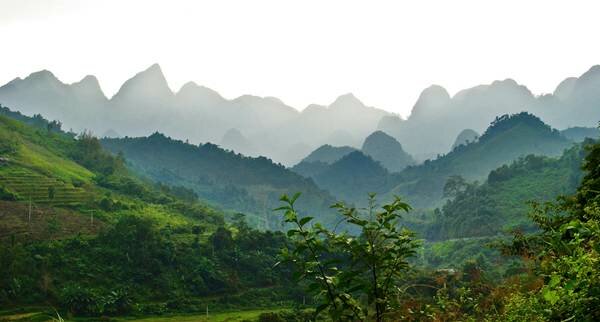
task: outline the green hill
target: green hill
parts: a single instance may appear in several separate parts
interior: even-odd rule
[[[468,182],[458,177],[453,177],[445,187],[446,193],[449,198],[441,208],[435,211],[423,222],[414,221],[414,228],[420,231],[423,236],[430,240],[437,240],[471,238],[477,238],[507,233],[516,229],[523,231],[529,231],[533,230],[533,224],[526,214],[530,211],[529,201],[542,202],[554,200],[556,196],[572,194],[580,183],[583,174],[580,168],[585,152],[581,145],[577,145],[567,150],[558,158],[530,155],[520,158],[508,165],[504,165],[490,172],[486,181],[481,184]]]
[[[330,164],[338,160],[352,152],[358,150],[349,146],[345,146],[337,147],[327,144],[321,146],[312,152],[300,162],[322,162],[328,164]]]
[[[19,121],[0,115],[0,158],[5,161],[0,162],[0,195],[7,208],[12,202],[17,209],[19,203],[31,204],[32,211],[45,211],[52,212],[53,208],[69,208],[73,216],[90,217],[90,212],[95,212],[96,222],[114,222],[118,217],[135,209],[144,212],[165,224],[176,225],[188,225],[192,223],[212,226],[223,223],[222,214],[198,201],[188,202],[190,216],[186,216],[179,211],[182,201],[171,191],[143,181],[130,174],[123,165],[121,159],[112,156],[101,148],[97,139],[87,135],[81,135],[78,139],[61,131],[59,126],[51,128],[46,125],[59,123],[49,122],[38,116],[31,118],[15,113],[5,115],[16,116]],[[9,236],[11,231],[0,231],[1,235]]]
[[[525,112],[523,113],[498,117],[478,140],[467,145],[460,145],[448,154],[441,156],[434,160],[428,160],[417,166],[409,167],[396,176],[398,185],[388,193],[407,197],[416,207],[425,207],[438,204],[442,197],[442,189],[447,178],[453,175],[459,175],[470,181],[477,180],[484,180],[491,170],[530,154],[549,156],[558,156],[567,148],[572,145],[572,142],[563,137],[558,131],[551,128],[536,117]]]
[[[313,178],[318,185],[332,193],[340,199],[359,204],[365,201],[368,193],[380,193],[386,191],[390,186],[389,181],[391,178],[387,170],[378,162],[359,151],[355,151],[345,156],[327,167],[313,176]]]
[[[229,308],[260,307],[274,303],[289,305],[290,301],[299,301],[297,288],[286,283],[291,280],[287,270],[272,270],[286,239],[282,233],[257,231],[247,226],[242,215],[237,215],[230,226],[225,224],[222,212],[199,200],[194,192],[184,187],[156,184],[133,175],[126,167],[122,156],[115,156],[104,150],[97,139],[86,133],[76,137],[45,125],[52,123],[38,117],[39,122],[22,115],[10,114],[23,121],[8,118],[0,115],[0,305],[3,309],[45,305],[51,305],[64,316],[109,316],[129,314],[150,315],[184,311],[190,312],[210,305],[211,310],[225,310]]]
[[[197,146],[174,140],[158,132],[148,137],[113,139],[102,139],[103,146],[114,153],[122,153],[134,171],[155,181],[170,185],[180,185],[193,190],[203,199],[228,211],[246,213],[254,226],[269,229],[279,229],[280,219],[272,210],[279,205],[279,199],[282,194],[292,195],[296,192],[302,192],[300,208],[304,213],[321,214],[321,222],[334,223],[335,213],[328,208],[335,200],[325,191],[320,189],[309,179],[303,177],[264,157],[253,158],[222,149],[215,145],[209,143]]]

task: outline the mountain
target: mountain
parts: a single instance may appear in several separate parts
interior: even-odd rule
[[[157,131],[166,133],[175,138],[197,142],[222,142],[223,138],[233,134],[228,129],[237,129],[253,149],[240,149],[240,145],[232,146],[243,153],[266,156],[286,165],[296,164],[309,151],[324,144],[359,146],[361,139],[373,131],[380,119],[390,113],[365,105],[352,94],[344,94],[327,106],[312,105],[300,112],[276,98],[244,95],[228,101],[215,91],[192,82],[185,83],[177,93],[171,89],[159,64],[154,64],[125,81],[116,94],[109,99],[102,93],[97,79],[90,75],[73,84],[65,84],[48,71],[36,72],[24,79],[18,78],[0,87],[0,103],[16,107],[26,115],[41,114],[52,119],[61,120],[66,127],[78,132],[89,129],[94,133],[106,133],[110,130],[125,136],[135,137],[144,136]]]
[[[307,179],[264,157],[253,158],[244,156],[231,151],[227,151],[209,143],[198,145],[193,145],[176,140],[157,132],[147,137],[113,139],[107,138],[102,140],[102,145],[114,153],[121,153],[135,172],[154,181],[169,185],[178,185],[194,191],[201,198],[228,211],[245,213],[251,222],[265,228],[278,229],[282,219],[271,210],[280,205],[279,199],[283,193],[290,195],[300,191],[302,195],[298,205],[301,212],[321,215],[320,220],[327,224],[335,223],[335,213],[328,208],[336,201],[327,192],[317,187],[312,180]]]
[[[491,170],[530,154],[549,156],[558,156],[573,143],[562,136],[560,132],[543,123],[540,119],[528,113],[523,112],[518,114],[501,116],[496,118],[478,140],[466,145],[460,145],[450,152],[434,160],[427,160],[423,164],[407,168],[396,176],[398,185],[387,194],[405,196],[418,207],[434,204],[442,199],[442,188],[447,178],[453,175],[459,175],[470,181],[485,179]]]
[[[600,138],[600,129],[596,128],[586,127],[572,127],[561,131],[561,134],[568,139],[575,142],[583,142],[587,138],[597,139]]]
[[[463,129],[468,128],[481,133],[487,126],[487,121],[498,115],[518,113],[524,111],[534,114],[553,127],[561,129],[577,126],[596,126],[600,116],[600,95],[597,90],[600,86],[600,66],[594,66],[579,77],[569,77],[559,84],[553,94],[534,96],[527,87],[511,79],[493,82],[487,85],[481,85],[460,91],[451,97],[438,85],[423,90],[408,119],[404,120],[390,115],[380,120],[378,128],[398,139],[403,145],[407,152],[421,159],[420,155],[433,155],[447,152],[452,143],[451,139],[456,137]]]
[[[347,146],[342,146],[338,147],[327,144],[318,148],[312,152],[306,157],[301,162],[323,162],[327,164],[331,164],[340,159],[346,155],[352,152],[357,151],[355,148]]]
[[[551,128],[533,115],[524,112],[520,114],[497,116],[482,136],[466,145],[459,145],[450,152],[418,165],[409,165],[400,172],[391,173],[378,161],[361,151],[352,152],[332,164],[318,160],[311,162],[304,161],[294,166],[292,170],[306,177],[310,177],[322,188],[331,192],[337,197],[360,204],[368,192],[379,193],[385,201],[396,195],[406,198],[414,207],[427,208],[439,206],[443,198],[442,189],[448,177],[458,175],[470,181],[485,179],[490,171],[530,154],[545,156],[558,156],[573,143],[556,130]],[[383,132],[374,134],[368,141],[385,142],[390,146],[398,148],[400,144]],[[388,153],[395,149],[388,147],[380,150]],[[407,154],[399,154],[404,158]]]
[[[382,130],[402,143],[403,149],[417,160],[421,161],[447,152],[460,132],[467,128],[479,132],[484,131],[489,120],[498,115],[518,113],[524,111],[534,114],[553,127],[561,129],[578,126],[597,126],[600,102],[600,66],[595,66],[579,77],[569,77],[559,84],[554,93],[536,96],[524,86],[511,79],[497,81],[463,90],[452,96],[440,85],[427,87],[419,96],[407,120],[386,111],[366,105],[351,93],[341,95],[329,105],[310,105],[300,112],[276,98],[245,95],[231,100],[225,99],[213,90],[188,81],[177,93],[171,89],[159,65],[154,64],[125,82],[114,96],[109,99],[105,97],[96,78],[90,74],[74,84],[65,84],[49,71],[36,72],[23,79],[17,78],[0,88],[0,103],[15,107],[26,115],[41,114],[51,119],[61,120],[65,127],[81,133],[84,129],[101,134],[111,129],[124,136],[143,136],[158,131],[178,139],[196,142],[220,142],[228,130],[234,128],[241,132],[253,148],[254,155],[262,155],[289,166],[298,163],[306,152],[325,144],[359,148],[364,138],[376,130]]]
[[[461,131],[455,140],[452,146],[451,150],[453,150],[457,147],[461,145],[467,145],[471,142],[473,142],[478,139],[479,135],[478,133],[471,129],[466,129],[462,131]]]
[[[372,158],[377,161],[390,172],[399,172],[408,166],[414,164],[415,162],[413,158],[403,150],[402,145],[395,139],[382,131],[376,131],[367,137],[364,142],[361,151]]]
[[[391,135],[403,143],[408,153],[416,155],[446,153],[453,143],[452,139],[457,137],[463,129],[470,128],[476,131],[483,131],[488,126],[487,122],[498,115],[517,113],[523,111],[535,101],[533,94],[524,86],[517,84],[512,78],[501,81],[495,81],[488,85],[481,85],[468,89],[460,91],[451,98],[446,90],[439,86],[433,86],[424,90],[421,94],[408,119],[403,122],[386,120],[386,122],[380,122],[378,128]]]
[[[387,170],[378,162],[359,151],[355,151],[350,153],[323,169],[312,177],[315,182],[321,187],[329,191],[339,199],[359,203],[366,201],[369,193],[379,193],[385,191],[388,186],[389,175]]]
[[[73,84],[64,84],[50,71],[44,70],[30,74],[25,79],[17,78],[0,88],[0,103],[6,106],[10,106],[26,115],[40,114],[52,120],[59,120],[68,127],[80,131],[87,129],[95,129],[100,126],[105,117],[101,115],[104,111],[104,106],[108,100],[103,93],[96,78],[88,75],[80,81]]]
[[[255,151],[252,143],[247,140],[239,130],[232,128],[227,131],[224,135],[220,143],[221,146],[226,149],[229,149],[237,153],[240,153],[244,155],[249,156],[255,155]]]

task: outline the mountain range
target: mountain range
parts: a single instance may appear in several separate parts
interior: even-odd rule
[[[318,186],[329,191],[338,198],[356,203],[360,203],[368,193],[376,193],[387,199],[397,195],[407,199],[415,206],[421,208],[436,207],[443,199],[442,190],[447,179],[452,176],[460,176],[469,181],[483,181],[492,170],[528,155],[558,156],[575,141],[568,139],[557,130],[552,128],[533,115],[523,112],[518,114],[496,117],[490,126],[480,137],[467,143],[458,145],[450,152],[416,165],[408,165],[400,172],[391,172],[380,162],[358,150],[348,153],[334,162],[328,162],[311,157],[311,162],[303,161],[291,169],[313,179]],[[387,148],[382,150],[389,152],[393,149]]]
[[[342,95],[329,105],[310,105],[301,111],[287,105],[277,98],[246,95],[230,100],[225,99],[214,90],[189,82],[176,92],[171,89],[159,65],[155,64],[126,81],[115,95],[109,98],[103,93],[96,77],[88,76],[73,84],[65,84],[49,71],[45,70],[33,73],[24,79],[16,78],[0,88],[0,104],[12,107],[27,115],[41,114],[50,119],[60,120],[64,126],[78,132],[87,129],[101,136],[143,136],[158,131],[174,138],[199,143],[211,142],[220,144],[225,148],[253,156],[266,156],[277,162],[290,166],[298,162],[311,151],[324,144],[359,148],[364,139],[378,129],[396,138],[406,151],[420,161],[449,152],[458,134],[467,128],[481,133],[495,116],[527,111],[536,115],[554,128],[563,129],[573,126],[596,126],[600,115],[600,66],[595,66],[579,77],[570,77],[561,82],[552,94],[536,96],[526,87],[510,79],[462,90],[452,97],[443,87],[435,85],[423,90],[409,117],[405,119],[381,109],[367,106],[351,94]]]

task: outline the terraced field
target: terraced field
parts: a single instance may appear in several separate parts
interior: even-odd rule
[[[4,187],[10,191],[17,194],[21,199],[26,201],[30,200],[36,204],[58,206],[73,206],[83,203],[90,195],[82,188],[76,187],[71,183],[67,183],[24,168],[10,167],[0,167],[0,186]]]

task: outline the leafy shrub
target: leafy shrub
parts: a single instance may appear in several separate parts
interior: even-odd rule
[[[4,187],[0,187],[0,200],[7,200],[11,201],[18,200],[19,198],[18,194],[15,193]]]
[[[8,133],[0,132],[0,156],[4,154],[11,154],[16,152],[18,147],[18,140],[14,134],[10,133]]]
[[[99,314],[101,310],[99,301],[99,297],[95,291],[84,288],[78,285],[69,285],[64,287],[60,293],[60,301],[63,307],[73,314],[86,316]]]

